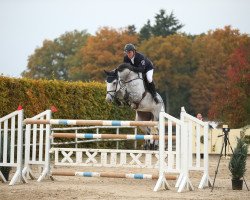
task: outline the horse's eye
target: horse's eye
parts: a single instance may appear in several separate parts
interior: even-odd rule
[[[114,84],[112,85],[116,85],[116,81],[112,83]]]

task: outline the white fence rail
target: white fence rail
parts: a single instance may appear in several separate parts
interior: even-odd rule
[[[13,112],[4,117],[0,118],[0,157],[1,155],[0,162],[0,166],[5,167],[11,167],[16,168],[16,171],[9,184],[9,185],[13,185],[19,180],[23,182],[27,182],[25,178],[22,175],[22,165],[23,161],[22,160],[23,138],[23,110],[19,110],[14,112]],[[0,178],[3,182],[7,182],[1,171],[0,172]]]

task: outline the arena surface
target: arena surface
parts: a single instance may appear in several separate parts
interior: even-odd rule
[[[157,200],[166,199],[239,199],[243,200],[250,199],[250,190],[248,192],[244,183],[242,191],[236,191],[231,189],[231,179],[228,167],[229,160],[222,158],[220,165],[213,192],[211,192],[211,188],[201,189],[203,190],[198,189],[198,185],[201,178],[202,174],[198,172],[193,172],[190,174],[190,178],[195,188],[194,192],[187,190],[181,193],[177,193],[177,189],[173,187],[176,181],[169,181],[172,190],[162,190],[157,192],[153,192],[153,189],[156,183],[156,180],[141,180],[112,178],[100,178],[78,177],[65,177],[57,176],[55,182],[47,179],[39,183],[34,180],[29,180],[28,184],[18,184],[14,186],[9,186],[6,184],[0,183],[0,200],[25,200],[44,199],[48,200],[61,199],[74,199],[78,200],[83,199],[99,199],[103,200],[107,199],[132,200],[148,200],[157,199]],[[148,173],[155,172],[155,170],[147,169],[131,169],[111,168],[107,169],[101,168],[92,168],[88,167],[83,169],[75,168],[78,171],[105,171],[133,173]],[[210,170],[210,175],[213,182],[213,179],[219,156],[209,156]],[[248,169],[245,178],[250,189],[250,157],[248,157],[247,164]],[[66,168],[69,170],[73,168]]]

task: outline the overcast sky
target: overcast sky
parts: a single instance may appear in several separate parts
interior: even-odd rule
[[[250,34],[250,0],[124,0],[28,0],[0,0],[0,74],[16,77],[19,77],[22,71],[26,70],[28,56],[34,53],[35,49],[42,46],[42,42],[46,39],[53,40],[68,31],[79,30],[77,31],[87,30],[88,33],[95,34],[99,27],[107,26],[115,28],[122,28],[134,24],[138,31],[149,19],[153,22],[155,14],[159,13],[159,9],[165,9],[169,15],[172,10],[175,16],[184,26],[180,31],[193,34],[198,34],[202,33],[229,25],[240,30],[240,32]]]

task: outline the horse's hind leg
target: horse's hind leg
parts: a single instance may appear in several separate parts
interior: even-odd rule
[[[137,111],[136,113],[136,117],[135,120],[138,121],[150,121],[151,119],[150,117],[151,113]],[[146,135],[150,135],[151,133],[151,128],[149,127],[141,126],[143,127],[139,127],[145,136]],[[151,147],[150,143],[151,144],[150,140],[145,140],[145,142],[143,147],[145,150],[149,150],[151,149],[150,145]]]
[[[149,121],[153,120],[154,121],[158,121],[158,115],[157,115],[154,113],[147,112],[143,112],[137,111],[136,114],[136,121]],[[158,147],[159,141],[157,140],[146,140],[144,145],[144,149],[147,150],[156,150]],[[144,134],[150,135],[154,135],[158,134],[158,129],[154,127],[140,127]]]
[[[160,106],[159,108],[158,106],[158,108],[153,111],[155,112],[152,112],[152,117],[153,121],[159,121]],[[159,128],[157,127],[153,127],[151,130],[151,134],[159,135]],[[157,150],[159,146],[159,140],[154,140],[153,143],[152,148],[155,150]]]
[[[145,140],[144,145],[143,146],[144,150],[151,150],[152,149],[151,146],[151,140]],[[150,135],[151,133],[151,131],[149,127],[140,127],[140,128],[142,131],[144,135]]]

